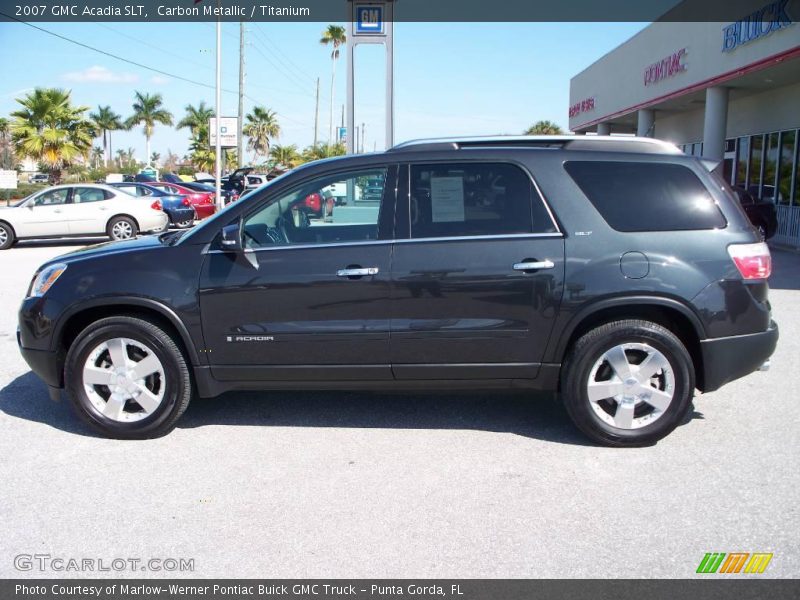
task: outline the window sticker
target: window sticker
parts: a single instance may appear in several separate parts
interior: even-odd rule
[[[432,222],[465,222],[465,216],[463,177],[432,177],[430,181],[431,197],[431,214]]]

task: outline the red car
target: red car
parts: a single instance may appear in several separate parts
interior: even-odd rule
[[[170,193],[182,195],[186,197],[194,208],[198,219],[203,219],[212,215],[216,212],[215,196],[214,192],[200,192],[178,184],[166,182],[155,182],[148,184]]]

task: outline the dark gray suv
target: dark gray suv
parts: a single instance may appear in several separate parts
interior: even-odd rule
[[[695,388],[708,392],[764,366],[779,339],[767,299],[771,257],[729,187],[711,171],[716,166],[682,154],[674,146],[651,139],[580,137],[418,140],[381,153],[318,161],[283,175],[189,231],[85,248],[50,261],[37,271],[20,311],[19,342],[24,357],[57,395],[64,386],[79,416],[107,435],[123,438],[148,438],[171,431],[193,394],[208,398],[230,390],[341,389],[439,390],[484,388],[558,391],[576,425],[597,443],[618,446],[650,444],[668,434],[686,417]],[[302,205],[311,194],[336,196],[334,211],[323,218],[307,218]]]

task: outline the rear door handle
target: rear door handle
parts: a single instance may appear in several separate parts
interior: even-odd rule
[[[337,271],[337,277],[357,277],[370,276],[378,274],[379,268],[375,267],[363,268],[360,267],[356,268],[351,268],[341,269]]]
[[[554,268],[555,264],[550,259],[546,259],[542,261],[528,261],[516,263],[512,266],[515,271],[530,271],[537,270],[550,269]]]

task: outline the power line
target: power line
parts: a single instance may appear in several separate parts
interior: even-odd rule
[[[216,89],[214,85],[194,80],[143,64],[86,44],[72,39],[57,33],[30,23],[26,22],[4,12],[0,11],[0,15],[27,26],[70,43],[101,54],[119,61],[153,72],[195,85],[214,90]],[[281,114],[276,111],[276,115],[287,120],[303,125],[306,125],[303,122]],[[222,92],[238,95],[238,91],[221,88]],[[247,95],[243,96],[255,104],[259,102]]]

